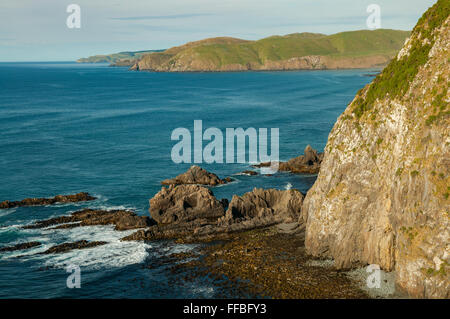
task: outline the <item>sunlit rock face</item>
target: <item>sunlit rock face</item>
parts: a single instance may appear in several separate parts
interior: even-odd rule
[[[360,91],[338,120],[330,134],[317,180],[305,198],[301,220],[306,222],[306,248],[311,255],[334,258],[337,268],[347,268],[360,264],[378,264],[383,269],[396,272],[398,286],[414,297],[437,298],[449,298],[450,288],[449,272],[450,254],[449,246],[450,178],[450,131],[448,86],[450,69],[449,62],[450,31],[449,24],[450,2],[438,1],[419,21],[405,45],[398,55],[373,82]]]

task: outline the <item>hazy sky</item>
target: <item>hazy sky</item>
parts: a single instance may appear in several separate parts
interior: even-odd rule
[[[317,32],[330,34],[342,31],[366,29],[367,5],[374,3],[381,7],[381,28],[410,30],[425,10],[436,2],[435,0],[267,0],[20,0],[0,0],[0,61],[44,61],[71,60],[97,54],[105,54],[130,50],[161,49],[208,37],[229,36],[253,40],[276,34],[287,34],[297,32]],[[78,4],[81,8],[81,29],[69,29],[66,25],[66,20],[69,15],[65,10],[69,4]]]

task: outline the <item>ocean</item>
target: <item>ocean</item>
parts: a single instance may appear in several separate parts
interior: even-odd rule
[[[215,126],[224,132],[226,128],[279,128],[279,159],[286,160],[301,155],[308,144],[322,152],[328,135],[336,120],[353,98],[356,92],[372,79],[365,75],[373,70],[203,73],[168,73],[134,72],[101,64],[90,64],[37,62],[33,63],[0,63],[0,201],[88,192],[98,199],[90,202],[0,210],[0,248],[28,241],[40,241],[43,245],[28,250],[0,253],[0,298],[210,298],[215,296],[215,286],[205,278],[198,278],[192,283],[173,281],[166,265],[146,267],[168,254],[196,250],[197,245],[177,244],[171,241],[149,242],[121,242],[120,238],[132,233],[115,231],[112,226],[94,226],[55,230],[21,228],[38,220],[69,214],[82,208],[129,209],[140,215],[148,215],[149,201],[161,188],[160,182],[186,171],[191,164],[175,164],[171,158],[171,151],[176,142],[170,139],[173,129],[182,127],[193,131],[194,120],[202,120],[204,129]],[[211,189],[218,198],[229,198],[250,191],[255,187],[283,189],[296,188],[305,193],[314,183],[316,176],[278,173],[273,176],[245,176],[236,174],[251,167],[247,163],[224,164],[203,164],[202,167],[224,178],[231,175],[235,182]],[[85,239],[107,241],[107,245],[60,254],[38,255],[53,245]],[[68,289],[66,283],[68,265],[78,265],[81,272],[81,289]]]

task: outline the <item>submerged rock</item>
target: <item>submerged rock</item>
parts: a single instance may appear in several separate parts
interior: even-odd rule
[[[46,254],[63,253],[76,249],[82,249],[94,247],[103,245],[107,244],[107,242],[101,241],[97,241],[89,242],[85,240],[81,240],[76,242],[70,243],[65,243],[58,245],[54,246],[43,252],[40,254]]]
[[[97,199],[85,192],[82,192],[77,194],[71,195],[58,195],[52,198],[29,198],[19,201],[11,201],[5,200],[7,201],[0,202],[0,209],[6,209],[10,208],[28,206],[49,205],[57,203],[68,203],[84,201],[89,201]]]
[[[156,223],[146,216],[137,216],[134,212],[122,210],[103,210],[83,209],[83,210],[75,212],[68,216],[62,216],[53,218],[46,220],[39,221],[34,224],[22,227],[25,229],[31,229],[44,228],[56,225],[59,225],[53,228],[58,229],[71,228],[83,226],[104,225],[115,225],[115,229],[120,231],[125,230],[143,228],[154,224]]]
[[[321,163],[323,158],[323,153],[319,153],[315,150],[309,145],[304,149],[304,155],[301,155],[286,162],[279,162],[279,171],[287,171],[298,174],[302,173],[305,174],[316,174],[319,172]],[[252,166],[258,168],[271,166],[271,162],[265,162]]]
[[[9,252],[18,250],[22,250],[31,248],[36,247],[41,245],[41,243],[39,242],[25,242],[27,243],[22,243],[12,246],[11,246],[0,248],[0,252]]]
[[[201,218],[212,219],[216,219],[224,215],[224,207],[227,203],[216,199],[211,190],[205,187],[197,185],[183,185],[175,186],[171,185],[169,188],[162,187],[161,191],[156,194],[150,201],[150,207],[149,211],[152,217],[157,223],[164,224],[186,222]]]
[[[215,186],[225,184],[231,181],[231,178],[221,179],[216,175],[205,170],[197,165],[192,165],[185,173],[181,174],[176,177],[172,179],[167,179],[161,182],[162,185],[174,185],[193,184]]]
[[[246,170],[242,172],[239,174],[250,176],[255,176],[259,174],[255,171],[250,170]]]

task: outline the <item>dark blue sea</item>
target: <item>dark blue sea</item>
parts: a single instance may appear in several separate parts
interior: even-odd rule
[[[172,281],[167,266],[144,267],[165,255],[198,249],[197,245],[183,245],[170,242],[121,242],[120,239],[134,231],[116,232],[112,226],[95,226],[58,230],[35,229],[25,230],[20,227],[42,219],[68,214],[86,207],[108,209],[130,209],[141,215],[148,215],[149,201],[161,188],[160,181],[183,173],[192,164],[174,164],[171,159],[172,142],[171,133],[175,128],[184,127],[193,132],[193,120],[202,120],[204,129],[215,126],[225,133],[225,128],[280,128],[280,159],[285,160],[302,154],[307,143],[322,152],[332,126],[359,89],[371,80],[366,70],[218,73],[168,73],[134,72],[101,64],[53,63],[0,63],[0,200],[19,200],[29,197],[52,197],[58,194],[72,194],[85,191],[99,198],[92,202],[0,210],[0,247],[31,241],[38,241],[44,244],[37,248],[0,254],[0,298],[210,298],[215,296],[215,287],[206,280],[198,279],[192,283]],[[281,189],[296,188],[306,193],[317,176],[280,173],[270,176],[247,176],[234,174],[250,168],[249,164],[216,164],[199,164],[222,177],[233,176],[235,182],[211,189],[217,197],[230,199],[234,193],[240,195],[256,187]],[[55,244],[84,240],[108,241],[107,245],[61,254],[37,255]],[[67,265],[79,265],[81,272],[81,289],[70,289],[66,287]]]

